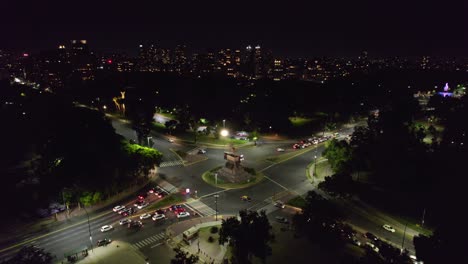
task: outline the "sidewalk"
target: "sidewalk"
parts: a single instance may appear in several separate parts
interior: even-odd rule
[[[181,246],[182,249],[190,254],[197,255],[202,263],[223,263],[224,258],[227,251],[227,246],[222,246],[218,244],[219,233],[211,234],[209,229],[213,226],[217,226],[220,227],[222,222],[219,219],[225,219],[233,216],[218,216],[218,220],[219,221],[215,221],[215,217],[211,216],[209,217],[205,217],[188,220],[173,224],[167,228],[166,233],[172,238],[168,240],[169,246],[173,247]],[[183,239],[183,232],[194,226],[200,227],[199,237],[193,241],[189,246]],[[214,238],[214,242],[207,242],[210,235]]]
[[[109,245],[105,246],[99,247],[94,248],[93,251],[88,251],[89,255],[76,263],[81,264],[126,264],[130,263],[135,264],[147,264],[145,256],[137,250],[133,249],[130,244],[120,241],[112,241]],[[69,263],[65,260],[62,262],[56,262],[59,263]]]

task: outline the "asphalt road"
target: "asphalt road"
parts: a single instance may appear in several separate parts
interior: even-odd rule
[[[237,214],[239,210],[245,209],[256,210],[272,206],[271,201],[277,195],[286,190],[293,191],[309,184],[306,178],[306,166],[314,161],[314,156],[320,157],[324,148],[323,144],[313,147],[307,152],[280,163],[266,162],[265,157],[280,155],[275,149],[279,147],[283,148],[288,152],[296,152],[291,148],[294,141],[280,142],[270,142],[266,141],[256,146],[249,146],[237,149],[237,153],[244,154],[245,158],[244,166],[253,168],[264,173],[266,177],[263,181],[249,188],[241,189],[225,190],[208,185],[201,179],[201,175],[212,168],[224,165],[223,153],[226,149],[220,148],[208,148],[205,155],[208,159],[186,167],[178,163],[180,160],[173,150],[191,148],[177,142],[171,143],[162,135],[152,133],[153,146],[164,154],[163,162],[168,162],[169,166],[158,168],[159,176],[180,189],[189,188],[192,193],[196,190],[201,201],[211,208],[218,209],[219,214]],[[162,242],[164,229],[172,222],[177,220],[173,215],[169,215],[167,220],[155,224],[151,219],[143,220],[145,224],[141,230],[130,230],[117,224],[122,216],[112,212],[100,216],[95,214],[91,215],[90,224],[94,245],[98,239],[106,238],[123,240],[130,243],[150,256],[154,255],[150,249]],[[89,230],[87,220],[81,218],[61,225],[53,230],[43,230],[43,237],[39,237],[33,243],[45,249],[60,258],[65,253],[85,245],[89,245]],[[373,211],[355,207],[343,201],[336,201],[348,215],[348,221],[361,230],[368,231],[397,245],[401,245],[402,239],[402,228],[396,224],[391,223],[398,231],[394,233],[390,233],[381,228],[386,220]],[[129,139],[136,139],[136,135],[127,123],[113,119],[112,123],[118,133]],[[407,235],[405,246],[413,250],[412,236],[416,233],[412,230],[407,230]],[[100,227],[111,223],[116,228],[110,232],[100,233]],[[245,194],[252,198],[252,202],[244,202],[239,198]],[[0,253],[1,258],[14,252],[17,248]],[[340,131],[343,135],[352,133],[352,127]],[[215,203],[214,193],[218,193],[217,203]],[[270,211],[277,211],[273,207]]]

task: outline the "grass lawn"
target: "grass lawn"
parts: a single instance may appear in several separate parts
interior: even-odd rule
[[[324,160],[321,158],[320,158],[317,160],[317,164],[315,170],[316,175],[314,176],[317,178],[322,179],[327,176],[331,176],[333,174],[333,170],[332,170],[330,165],[328,161]]]
[[[276,163],[280,163],[287,160],[299,155],[300,155],[309,151],[315,149],[315,147],[309,147],[307,148],[301,149],[291,152],[274,156],[267,157],[266,160],[272,162]]]
[[[286,203],[289,205],[300,208],[304,208],[306,203],[305,199],[301,196],[297,196],[297,197],[291,199]]]
[[[168,113],[164,113],[158,112],[160,113],[156,113],[167,118],[175,120],[176,119],[175,115]]]
[[[204,173],[203,172],[202,178],[205,182],[215,187],[227,189],[232,189],[245,188],[253,185],[258,183],[264,179],[264,175],[261,173],[257,172],[256,175],[251,177],[248,181],[241,183],[233,183],[225,182],[220,178],[218,176],[217,183],[216,185],[216,181],[214,173],[217,171],[222,167],[218,167],[216,168],[211,170]]]
[[[166,128],[164,124],[156,122],[153,122],[152,125],[152,129],[160,133],[164,133]]]
[[[231,144],[236,145],[240,145],[248,143],[250,141],[243,140],[220,137],[217,139],[212,135],[198,134],[197,137],[197,143],[205,143],[209,144],[226,145]],[[190,141],[194,142],[194,134],[192,133],[186,132],[184,133],[176,134],[177,137],[179,137],[184,140]]]
[[[155,203],[148,206],[147,209],[148,210],[153,210],[169,206],[169,205],[181,203],[186,201],[185,200],[181,193],[174,193],[167,196]]]
[[[314,120],[313,118],[301,117],[289,117],[290,122],[291,122],[294,127],[301,127],[313,121]]]

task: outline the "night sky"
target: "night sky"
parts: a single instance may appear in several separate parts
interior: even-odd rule
[[[468,12],[468,1],[367,1],[282,1],[280,5],[265,1],[261,4],[242,1],[219,1],[215,2],[201,1],[170,1],[174,4],[160,4],[161,1],[126,1],[124,5],[116,1],[47,1],[1,0],[0,28],[1,36],[0,47],[33,50],[53,48],[72,39],[88,39],[91,49],[101,51],[124,51],[132,54],[136,53],[138,44],[152,42],[169,48],[181,43],[196,49],[219,48],[242,48],[249,44],[271,48],[275,54],[293,56],[354,56],[366,49],[371,56],[394,56],[431,55],[468,56],[468,24],[466,16]]]

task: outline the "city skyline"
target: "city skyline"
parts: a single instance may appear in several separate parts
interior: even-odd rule
[[[455,56],[466,56],[467,33],[463,29],[462,15],[456,14],[464,9],[456,6],[442,7],[429,4],[408,3],[404,4],[394,3],[390,6],[377,6],[362,4],[341,5],[292,3],[287,6],[243,5],[239,3],[236,7],[223,9],[214,5],[178,6],[165,5],[127,6],[114,5],[110,6],[100,3],[89,4],[82,2],[74,7],[74,12],[57,5],[44,6],[33,3],[22,5],[11,1],[5,5],[10,10],[21,11],[7,13],[2,19],[2,30],[6,36],[0,47],[22,49],[37,51],[56,46],[71,39],[87,39],[97,51],[123,51],[131,55],[136,55],[138,45],[142,43],[155,43],[163,47],[174,47],[180,43],[196,49],[242,48],[248,45],[259,45],[271,48],[273,52],[281,56],[300,57],[329,56],[356,56],[365,50],[372,56]]]

